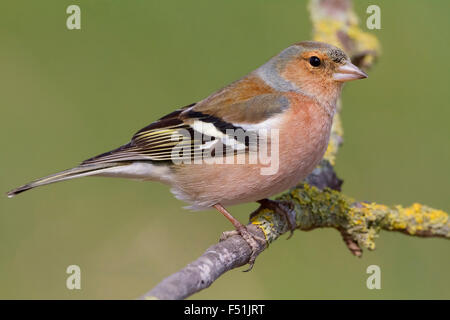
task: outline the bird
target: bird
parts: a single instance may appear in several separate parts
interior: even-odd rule
[[[268,198],[296,185],[310,174],[323,157],[327,147],[337,103],[344,83],[353,80],[367,78],[367,74],[354,65],[343,50],[327,43],[312,41],[302,41],[294,44],[281,51],[255,70],[199,101],[173,111],[135,133],[129,143],[86,160],[76,167],[33,181],[8,192],[6,196],[11,197],[36,187],[70,179],[89,176],[117,177],[140,180],[161,182],[170,186],[175,197],[189,204],[188,208],[194,210],[216,209],[235,226],[234,234],[239,234],[246,240],[252,250],[250,265],[254,263],[258,242],[264,241],[253,234],[225,208],[230,206],[243,203],[256,202],[273,208],[276,212],[285,216],[292,231],[296,227],[287,208]]]

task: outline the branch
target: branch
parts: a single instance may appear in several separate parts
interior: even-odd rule
[[[248,263],[252,252],[247,242],[241,236],[236,235],[210,247],[196,260],[177,272],[166,278],[150,291],[143,295],[140,299],[167,299],[171,300],[176,299],[184,299],[197,292],[208,287],[225,272],[244,265]],[[264,233],[255,225],[249,225],[249,231],[264,238]],[[260,252],[264,249],[260,247]]]
[[[357,202],[339,192],[328,188],[321,190],[304,183],[277,199],[290,202],[294,206],[297,229],[308,231],[318,228],[335,228],[341,233],[347,246],[354,255],[361,256],[361,247],[371,250],[375,249],[375,240],[381,230],[396,231],[414,236],[427,237],[439,237],[450,238],[450,218],[445,212],[417,204],[404,208],[400,206],[390,207],[374,203]],[[146,299],[183,299],[197,292],[210,286],[216,279],[229,270],[245,265],[250,259],[251,251],[249,245],[239,236],[234,236],[207,249],[204,254],[181,270],[163,280],[154,288],[141,298]],[[286,220],[281,216],[265,208],[259,208],[253,216],[249,228],[256,235],[267,238],[267,246],[285,233],[290,231]],[[260,251],[266,249],[260,246]]]
[[[375,240],[381,230],[396,231],[413,236],[450,238],[450,220],[447,213],[416,203],[409,207],[395,206],[391,207],[379,204],[354,200],[340,192],[342,181],[336,175],[333,168],[337,154],[343,140],[343,132],[340,116],[342,105],[339,100],[338,109],[334,119],[328,148],[323,160],[305,180],[296,187],[276,199],[289,204],[295,214],[296,229],[307,231],[319,228],[334,228],[340,232],[345,244],[354,255],[362,256],[362,248],[375,250]],[[183,299],[209,286],[226,271],[248,264],[251,254],[251,249],[245,240],[237,234],[208,248],[204,254],[181,270],[166,278],[150,291],[142,296],[141,299]],[[380,53],[379,43],[375,37],[362,31],[358,26],[358,20],[352,9],[351,0],[311,0],[309,6],[313,27],[314,40],[326,42],[344,49],[352,59],[353,63],[364,69],[371,67]],[[248,225],[249,230],[257,236],[266,239],[266,243],[259,246],[258,254],[283,234],[289,231],[289,225],[284,217],[263,206],[250,215],[251,221]]]

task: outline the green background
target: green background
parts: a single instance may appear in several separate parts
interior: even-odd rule
[[[304,1],[233,0],[221,1],[68,0],[34,1],[2,0],[0,4],[0,151],[0,190],[5,192],[32,179],[74,166],[84,159],[126,143],[134,132],[176,108],[199,100],[257,67],[290,44],[311,38],[311,25]],[[90,178],[44,187],[12,199],[0,196],[0,298],[7,299],[82,299],[136,298],[201,254],[207,247],[217,241],[221,231],[233,229],[227,220],[214,211],[191,213],[181,208],[184,204],[172,197],[168,187],[159,184],[104,178]],[[368,4],[377,4],[381,7],[382,29],[372,31],[381,41],[383,54],[367,80],[347,84],[343,94],[345,143],[338,156],[337,173],[345,179],[344,192],[358,199],[408,205],[416,201],[450,212],[449,85],[449,1],[358,1],[354,7],[364,23]],[[382,232],[375,252],[366,252],[360,260],[349,253],[335,230],[323,229],[309,232],[296,232],[291,240],[280,239],[260,256],[252,272],[230,271],[194,298],[212,299],[395,298],[450,298],[450,243],[444,239],[419,239],[395,233]],[[67,265],[80,265],[82,274],[82,290],[69,291],[65,286]],[[66,30],[66,7],[78,3],[82,13],[82,30]],[[368,290],[366,268],[373,264],[380,265],[382,274],[382,290]],[[248,204],[230,208],[233,214],[243,222],[257,204]]]

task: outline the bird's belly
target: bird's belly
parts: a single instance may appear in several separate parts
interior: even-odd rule
[[[327,137],[316,143],[308,143],[315,148],[297,148],[297,150],[280,146],[280,151],[278,165],[244,164],[222,164],[218,165],[196,164],[187,165],[177,168],[176,180],[172,185],[172,192],[178,199],[192,204],[188,208],[196,210],[205,209],[215,204],[220,203],[225,206],[256,201],[273,196],[294,186],[304,179],[314,168],[322,158],[326,148],[328,139]]]

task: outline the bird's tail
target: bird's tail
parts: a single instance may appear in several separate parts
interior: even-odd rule
[[[31,182],[10,191],[6,195],[11,198],[18,194],[36,187],[53,183],[71,179],[93,175],[97,175],[107,169],[114,167],[120,166],[123,164],[115,162],[107,163],[91,164],[81,165],[77,167],[63,171]]]

